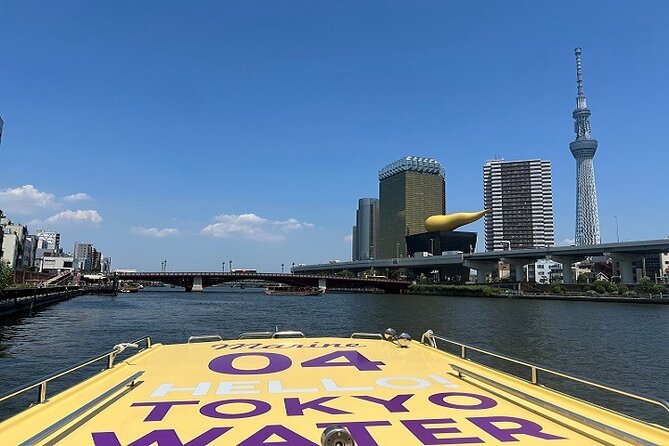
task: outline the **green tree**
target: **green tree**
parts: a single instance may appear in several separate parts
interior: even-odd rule
[[[12,269],[4,262],[0,260],[0,290],[3,290],[9,286],[14,283],[14,273]]]
[[[637,287],[638,291],[642,292],[643,293],[651,293],[654,291],[655,285],[651,280],[651,279],[647,277],[644,277],[638,282]]]

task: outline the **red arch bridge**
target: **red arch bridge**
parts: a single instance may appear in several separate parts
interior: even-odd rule
[[[412,282],[403,280],[395,280],[383,278],[353,278],[330,275],[267,273],[245,273],[235,272],[231,273],[217,272],[119,272],[115,274],[117,280],[147,281],[158,282],[184,287],[188,291],[201,291],[205,288],[214,285],[232,282],[270,282],[302,287],[318,287],[344,289],[351,289],[374,288],[389,293],[399,293],[407,289]]]

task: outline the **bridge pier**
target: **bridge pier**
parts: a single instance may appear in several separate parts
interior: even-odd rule
[[[525,275],[524,267],[535,262],[535,259],[519,258],[502,258],[501,260],[507,263],[514,268],[515,277],[516,281],[521,282],[527,282],[527,279]]]
[[[186,291],[189,292],[203,292],[204,289],[203,284],[203,280],[201,276],[197,276],[193,278],[191,287],[186,287]]]
[[[479,284],[485,284],[487,280],[487,274],[491,272],[494,266],[498,264],[498,261],[466,260],[463,262],[464,266],[477,270],[476,281]]]
[[[576,263],[582,260],[582,257],[566,256],[558,256],[552,255],[547,257],[548,258],[561,264],[562,266],[563,284],[575,284],[577,280],[576,279],[572,266]]]
[[[612,260],[619,263],[620,279],[622,284],[634,284],[634,273],[633,262],[642,256],[630,254],[621,254],[611,253],[610,255]]]

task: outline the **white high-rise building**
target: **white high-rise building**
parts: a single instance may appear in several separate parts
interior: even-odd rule
[[[553,206],[551,168],[550,161],[535,159],[520,161],[491,160],[486,162],[483,169],[484,185],[484,207],[489,211],[485,218],[485,237],[486,251],[534,248],[552,246],[554,242]]]

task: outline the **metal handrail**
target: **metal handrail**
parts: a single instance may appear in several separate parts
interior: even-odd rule
[[[113,366],[113,362],[116,356],[122,350],[114,348],[97,356],[81,362],[73,366],[65,368],[44,377],[36,380],[24,385],[15,388],[1,395],[0,396],[0,403],[1,403],[34,388],[38,387],[38,396],[36,402],[40,404],[47,401],[47,384],[52,381],[101,360],[106,359],[107,363],[105,369],[111,369]],[[151,340],[149,336],[145,336],[132,342],[134,345],[145,341],[146,349],[151,348]]]
[[[264,331],[262,332],[244,332],[240,334],[237,338],[238,340],[249,339],[270,339],[273,335],[276,332]]]
[[[379,333],[359,332],[355,332],[351,334],[350,338],[355,339],[355,338],[366,339],[383,339],[383,335]]]
[[[222,339],[220,335],[196,335],[194,336],[190,336],[188,339],[187,343],[189,344],[193,343],[206,342],[210,342],[221,341]]]
[[[531,374],[531,378],[528,382],[536,385],[540,385],[539,378],[539,372],[545,373],[596,388],[658,406],[664,409],[669,413],[669,402],[662,399],[634,392],[577,376],[561,371],[533,364],[519,359],[478,348],[439,336],[435,335],[430,330],[421,336],[421,343],[426,344],[426,340],[433,348],[438,348],[434,340],[437,339],[451,344],[460,347],[460,358],[472,360],[467,357],[467,351],[470,350],[529,368]]]
[[[277,331],[273,334],[271,338],[273,339],[294,338],[305,338],[305,336],[303,332],[294,330],[285,330],[281,331]]]

